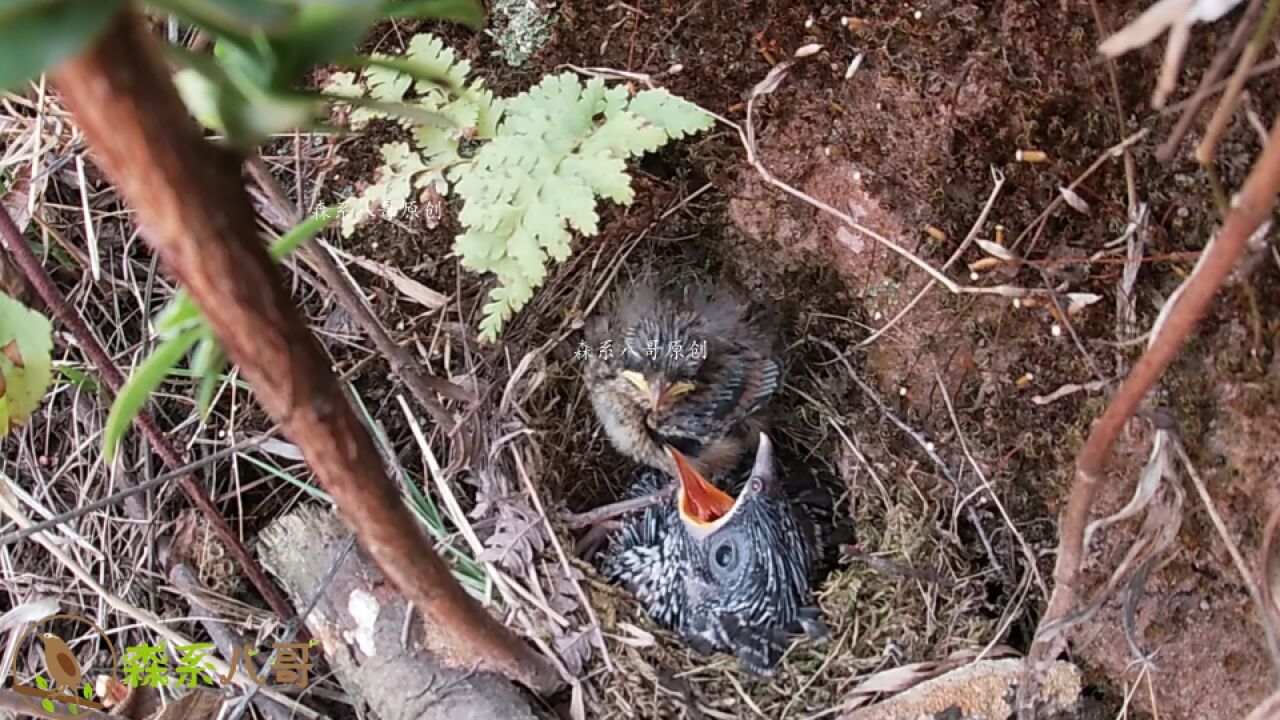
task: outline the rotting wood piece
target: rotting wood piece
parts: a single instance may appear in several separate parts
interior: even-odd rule
[[[380,573],[357,551],[348,554],[325,587],[319,587],[346,544],[346,531],[333,512],[312,507],[304,507],[274,521],[262,534],[258,544],[264,565],[276,577],[299,608],[307,605],[318,590],[322,593],[305,623],[313,636],[321,641],[327,661],[347,693],[365,702],[380,720],[531,720],[535,717],[518,690],[509,682],[494,674],[451,669],[416,648],[422,634],[421,623],[413,623],[407,648],[403,641],[407,604],[387,587]]]
[[[540,692],[552,692],[562,684],[549,662],[500,624],[462,589],[429,543],[385,473],[372,439],[353,411],[323,351],[290,300],[278,268],[268,260],[240,174],[240,158],[209,143],[187,113],[168,76],[160,50],[135,11],[125,9],[89,50],[57,67],[51,75],[99,163],[138,214],[144,237],[192,296],[228,352],[250,382],[259,402],[282,426],[334,500],[371,558],[427,618],[433,651],[448,663],[500,672]]]

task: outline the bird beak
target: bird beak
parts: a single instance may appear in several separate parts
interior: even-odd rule
[[[773,451],[772,442],[766,434],[760,433],[758,440],[757,449],[748,487],[753,486],[755,481],[760,481],[762,487],[771,484],[775,478],[774,452]]]
[[[678,495],[678,506],[681,517],[688,523],[695,527],[713,529],[719,525],[721,520],[729,514],[735,505],[734,499],[710,483],[688,462],[683,454],[673,448],[666,448],[675,463],[680,484]]]
[[[668,398],[668,388],[665,382],[659,380],[650,385],[650,401],[653,412],[657,413],[661,411]]]

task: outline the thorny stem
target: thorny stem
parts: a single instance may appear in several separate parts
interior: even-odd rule
[[[240,175],[241,160],[207,142],[177,95],[157,46],[137,12],[125,9],[92,47],[56,68],[52,77],[101,165],[137,213],[146,239],[170,271],[180,280],[253,388],[257,400],[299,448],[324,489],[328,491],[371,559],[422,613],[428,624],[428,649],[450,664],[501,673],[543,693],[562,687],[550,663],[499,623],[458,584],[419,526],[386,473],[374,443],[336,379],[330,361],[300,315],[258,235],[251,204]]]
[[[32,287],[61,324],[68,328],[84,352],[97,367],[102,378],[113,396],[118,394],[125,381],[123,374],[80,317],[54,285],[6,209],[0,207],[0,237]],[[270,581],[226,522],[202,487],[190,472],[178,477],[178,485],[210,524],[211,529],[240,565],[250,582],[273,610],[283,619],[292,618],[293,611],[286,599]],[[134,421],[170,471],[184,467],[180,457],[145,409],[135,414]]]
[[[1054,573],[1054,588],[1027,657],[1018,691],[1018,709],[1021,720],[1035,718],[1035,700],[1042,675],[1066,644],[1066,633],[1047,634],[1040,631],[1069,613],[1075,605],[1078,579],[1084,553],[1083,538],[1093,500],[1115,440],[1197,323],[1234,267],[1252,235],[1269,218],[1280,184],[1280,117],[1276,118],[1266,145],[1244,185],[1238,201],[1217,237],[1209,244],[1196,267],[1176,297],[1153,341],[1112,399],[1103,415],[1094,425],[1076,460],[1076,476],[1061,523],[1059,551]]]

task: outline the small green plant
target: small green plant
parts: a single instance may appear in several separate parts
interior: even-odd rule
[[[127,379],[111,408],[104,426],[104,455],[112,458],[124,434],[150,395],[168,377],[178,373],[178,365],[187,354],[191,354],[191,375],[198,379],[197,406],[202,417],[207,414],[227,361],[224,350],[193,301],[185,291],[179,291],[156,317],[155,325],[161,341]],[[327,208],[308,217],[274,242],[268,249],[270,257],[277,262],[332,223],[339,215],[337,208]]]
[[[479,80],[467,81],[471,66],[430,35],[418,35],[403,58],[385,58],[359,78],[350,73],[335,73],[327,88],[331,95],[367,98],[390,104],[410,104],[451,119],[452,128],[401,117],[413,132],[413,145],[402,142],[382,146],[384,165],[379,168],[373,185],[347,203],[342,229],[348,235],[380,210],[389,215],[400,212],[416,189],[433,188],[443,196],[451,188],[464,202],[458,218],[466,230],[455,239],[455,249],[466,269],[495,274],[499,285],[492,290],[481,321],[481,338],[493,341],[514,312],[523,307],[546,278],[548,260],[563,261],[570,256],[573,230],[587,237],[598,233],[597,197],[628,205],[634,198],[626,168],[627,159],[656,150],[670,141],[710,128],[713,118],[698,107],[659,88],[631,94],[625,86],[608,86],[598,77],[584,83],[571,73],[549,76],[528,91],[510,99],[495,99]],[[358,125],[377,115],[376,111],[353,106],[350,120]],[[423,84],[417,77],[448,78],[448,82]],[[463,148],[477,141],[483,142],[469,158]]]
[[[0,293],[0,436],[7,435],[12,426],[24,424],[37,409],[47,390],[52,376],[52,327],[47,318],[5,294]]]

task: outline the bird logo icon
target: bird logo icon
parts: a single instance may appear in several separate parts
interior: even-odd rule
[[[83,710],[103,710],[104,704],[96,696],[95,683],[86,680],[86,673],[101,665],[109,674],[104,676],[119,681],[118,671],[119,659],[112,641],[97,624],[85,617],[68,614],[59,614],[46,617],[32,624],[17,642],[32,651],[14,654],[12,664],[7,670],[12,683],[6,685],[45,717],[79,717]],[[94,665],[83,668],[75,653],[62,637],[96,636]],[[31,678],[26,683],[21,678]]]
[[[39,639],[43,642],[44,658],[48,673],[55,683],[55,692],[61,692],[69,689],[74,695],[80,686],[82,675],[81,670],[74,654],[63,640],[52,633],[46,632],[38,634]]]

